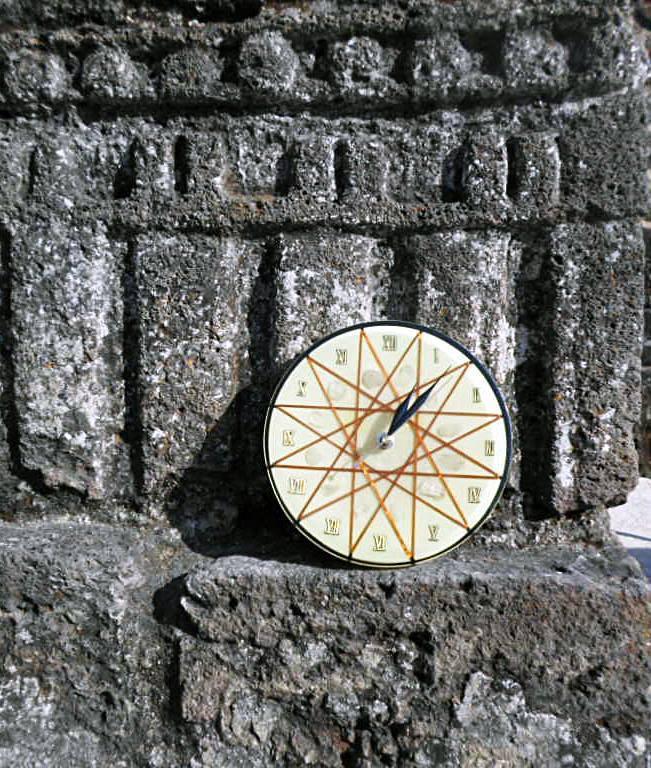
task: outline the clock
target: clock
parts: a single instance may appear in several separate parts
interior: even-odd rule
[[[463,542],[484,522],[499,499],[506,482],[512,454],[511,423],[504,399],[488,369],[462,344],[437,331],[410,323],[389,321],[365,323],[345,328],[317,342],[292,364],[276,388],[268,408],[264,433],[264,449],[267,471],[277,500],[293,525],[312,542],[337,557],[363,566],[393,568],[411,565],[440,556]]]

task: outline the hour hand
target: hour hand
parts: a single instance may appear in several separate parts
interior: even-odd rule
[[[416,387],[414,387],[407,396],[400,404],[394,413],[391,423],[385,435],[390,436],[409,418],[408,414],[410,407],[414,401]]]
[[[387,432],[387,437],[391,436],[396,430],[406,422],[423,406],[438,383],[448,372],[449,368],[436,379],[428,389],[413,400],[415,389],[414,387],[406,399],[402,402],[394,415],[390,426]]]

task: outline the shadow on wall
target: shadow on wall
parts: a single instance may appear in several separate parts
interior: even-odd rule
[[[247,321],[249,338],[250,384],[240,389],[220,419],[212,426],[191,466],[186,469],[165,500],[165,510],[171,525],[178,530],[187,546],[200,554],[212,557],[239,554],[278,561],[294,562],[338,568],[359,568],[319,550],[295,530],[282,511],[272,491],[266,472],[263,449],[263,435],[267,406],[284,369],[292,365],[296,358],[279,365],[273,357],[272,329],[276,327],[275,308],[276,275],[279,249],[271,242],[262,258],[250,301]],[[391,314],[410,319],[411,296],[405,296],[401,273],[392,275],[392,293],[387,310]],[[398,268],[407,269],[407,255],[403,255]],[[223,456],[230,446],[230,458],[225,461]],[[358,317],[359,321],[372,318]]]
[[[193,465],[185,470],[180,480],[164,501],[169,523],[175,527],[188,547],[204,556],[216,557],[239,554],[263,559],[347,568],[347,564],[319,551],[294,530],[276,501],[266,474],[263,450],[263,437],[266,409],[278,377],[269,376],[267,381],[254,383],[239,392],[223,415],[208,433]],[[229,440],[233,447],[232,461],[226,470],[217,457],[221,446]]]
[[[268,242],[263,254],[248,304],[247,326],[248,332],[249,384],[240,388],[224,413],[210,428],[191,466],[186,469],[165,500],[165,509],[171,525],[178,529],[186,545],[200,554],[215,557],[231,554],[242,554],[267,559],[316,563],[319,557],[331,567],[336,566],[336,559],[316,551],[288,522],[274,497],[266,473],[263,451],[263,435],[267,406],[284,367],[277,364],[273,354],[273,330],[275,326],[276,274],[279,251],[276,242]]]
[[[177,529],[186,545],[200,554],[212,557],[238,554],[267,559],[315,563],[315,553],[287,521],[272,493],[266,474],[263,451],[263,434],[267,405],[282,371],[272,358],[272,329],[275,324],[274,309],[275,291],[273,275],[278,257],[276,249],[271,244],[263,255],[251,295],[247,320],[249,343],[250,384],[239,389],[226,410],[210,429],[191,466],[186,469],[165,499],[165,510],[171,525]],[[327,558],[331,567],[335,558]]]

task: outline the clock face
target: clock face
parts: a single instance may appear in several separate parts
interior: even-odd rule
[[[458,342],[427,328],[400,322],[378,322],[353,326],[325,338],[306,352],[287,372],[272,397],[265,426],[265,458],[270,479],[279,503],[294,525],[312,541],[334,555],[351,562],[374,567],[401,567],[439,556],[460,543],[485,520],[499,498],[505,484],[511,457],[511,433],[509,415],[497,386],[484,366]]]

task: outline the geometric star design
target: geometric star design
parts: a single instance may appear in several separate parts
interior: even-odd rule
[[[470,352],[443,335],[406,323],[371,323],[353,327],[327,338],[307,352],[283,379],[271,402],[264,436],[268,470],[277,497],[293,523],[312,540],[337,556],[367,565],[396,567],[435,557],[459,543],[486,518],[504,488],[511,452],[510,424],[504,401],[489,373]],[[393,445],[381,445],[380,440],[399,404],[413,391],[415,397],[435,385],[426,403],[395,432]]]

